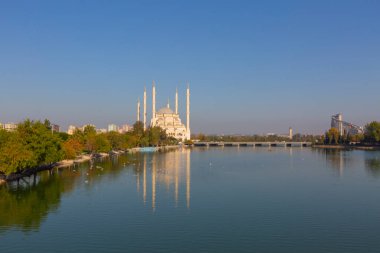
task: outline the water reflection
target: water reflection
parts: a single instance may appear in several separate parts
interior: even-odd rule
[[[324,156],[328,166],[334,169],[337,171],[339,176],[342,176],[346,167],[351,166],[352,166],[353,161],[352,159],[352,155],[350,155],[350,151],[342,149],[335,149],[331,148],[333,149],[315,149],[315,153],[316,152],[321,155]]]
[[[181,187],[180,188],[181,182],[185,184],[186,207],[190,209],[191,181],[191,174],[190,149],[182,148],[184,149],[178,149],[168,152],[163,155],[160,153],[147,153],[139,154],[138,160],[142,162],[137,162],[134,169],[137,173],[136,182],[137,191],[140,192],[140,185],[142,185],[142,194],[144,203],[147,203],[147,198],[149,183],[151,187],[151,207],[154,212],[157,206],[157,189],[163,185],[167,192],[172,192],[174,200],[175,206],[178,206]],[[147,172],[149,169],[149,165],[151,165],[150,181],[147,176]],[[143,175],[140,176],[140,171]]]
[[[63,196],[72,191],[77,187],[84,184],[86,188],[92,189],[101,178],[102,175],[106,175],[111,178],[116,178],[129,159],[125,156],[121,156],[108,159],[98,160],[94,165],[86,164],[82,164],[78,166],[68,168],[56,169],[41,172],[36,175],[29,178],[25,178],[17,182],[13,182],[0,186],[0,233],[11,228],[19,229],[25,232],[38,229],[48,214],[56,211],[59,207]]]
[[[21,182],[7,185],[0,188],[0,232],[12,227],[15,227],[21,230],[26,231],[37,229],[49,213],[53,212],[59,208],[60,202],[62,195],[73,190],[75,183],[79,177],[77,174],[66,171],[59,171],[59,173],[50,173],[48,170],[39,174],[38,177],[32,177]],[[66,180],[61,180],[61,176],[65,176]]]
[[[380,176],[380,156],[377,157],[373,155],[371,156],[367,155],[367,156],[365,159],[365,167],[368,173],[374,177],[379,178]]]

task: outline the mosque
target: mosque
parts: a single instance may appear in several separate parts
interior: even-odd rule
[[[171,136],[181,141],[190,140],[191,133],[190,130],[190,90],[187,86],[186,95],[186,127],[182,122],[178,110],[178,90],[176,90],[175,97],[175,112],[171,109],[168,101],[167,106],[160,109],[156,112],[156,89],[155,84],[153,81],[152,90],[152,117],[150,125],[152,127],[158,126],[165,130],[168,136]],[[146,93],[146,89],[144,89],[143,104],[143,121],[144,129],[146,129],[147,119],[147,115],[146,102],[147,98]],[[140,102],[138,99],[137,108],[137,121],[140,121]]]

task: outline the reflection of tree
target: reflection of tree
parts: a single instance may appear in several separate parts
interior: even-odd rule
[[[373,176],[377,177],[380,177],[380,159],[376,158],[365,159],[365,166],[369,173],[370,172]]]
[[[0,188],[0,227],[5,228],[18,227],[25,231],[27,231],[38,228],[48,213],[58,208],[62,194],[65,192],[69,191],[73,188],[74,178],[70,178],[70,180],[63,180],[59,174],[48,175],[50,173],[42,172],[38,182],[17,187],[16,189],[9,189],[5,187]],[[64,174],[70,174],[75,177],[76,176],[72,173],[68,171]]]

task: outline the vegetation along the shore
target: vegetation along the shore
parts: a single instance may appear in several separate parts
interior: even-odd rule
[[[166,135],[165,131],[158,127],[154,127],[144,130],[142,122],[137,122],[133,125],[133,129],[126,133],[111,132],[105,133],[97,133],[95,128],[91,126],[87,126],[82,130],[76,130],[73,135],[62,133],[53,132],[49,120],[43,121],[45,122],[26,120],[20,123],[15,131],[9,132],[4,130],[0,130],[0,174],[4,175],[8,175],[12,173],[20,173],[24,170],[53,164],[64,159],[73,159],[83,153],[91,154],[103,152],[109,152],[112,150],[126,150],[130,148],[137,147],[168,145],[177,144],[177,140]]]

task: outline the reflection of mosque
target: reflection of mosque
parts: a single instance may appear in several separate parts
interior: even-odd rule
[[[138,170],[142,173],[137,174],[136,184],[138,193],[142,192],[144,203],[148,202],[150,194],[152,209],[156,210],[157,200],[157,192],[160,186],[164,186],[168,192],[173,191],[173,198],[177,207],[179,202],[179,197],[181,194],[181,189],[180,185],[184,184],[185,188],[184,192],[186,197],[186,208],[190,207],[191,170],[190,157],[190,149],[183,148],[167,152],[165,154],[157,153],[149,153],[144,154],[140,161]]]

